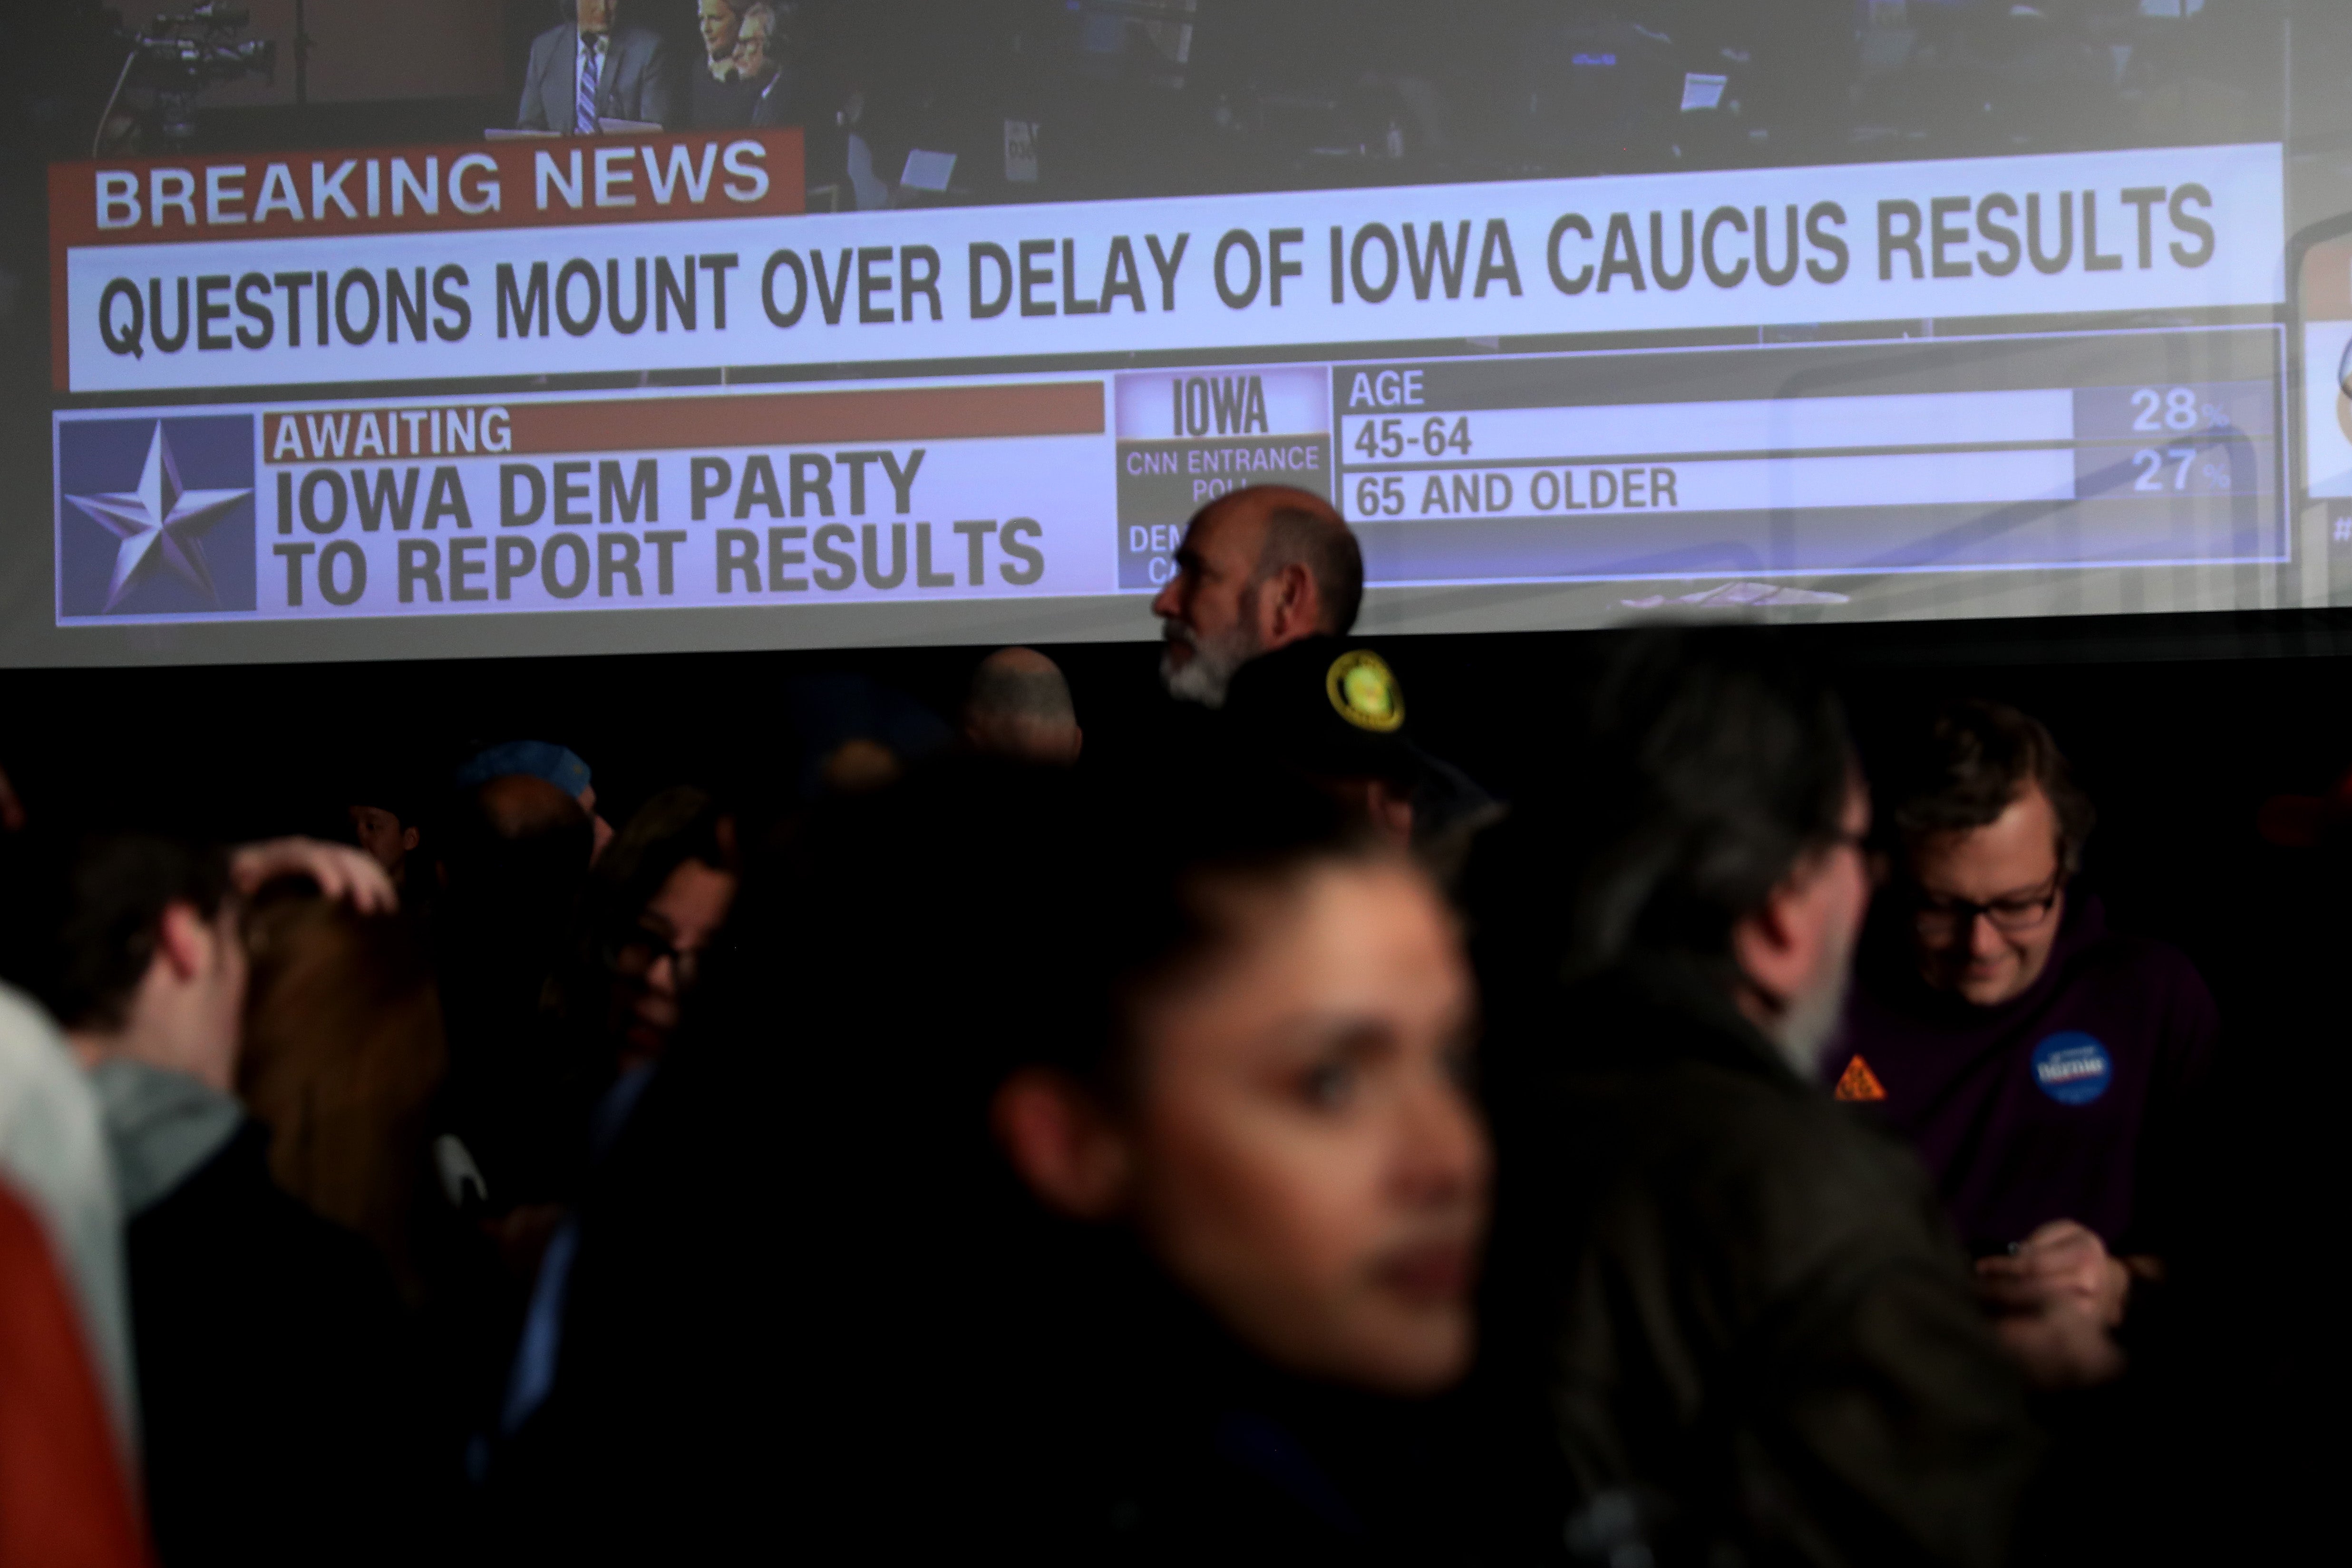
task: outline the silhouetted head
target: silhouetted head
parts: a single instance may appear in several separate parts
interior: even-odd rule
[[[967,748],[978,753],[1041,763],[1076,763],[1084,742],[1066,679],[1052,659],[1028,647],[1009,647],[990,655],[975,670],[961,713],[961,737]]]
[[[1802,1073],[1835,1026],[1870,887],[1861,845],[1869,806],[1838,700],[1769,633],[1748,628],[1661,628],[1632,637],[1611,663],[1559,795],[1533,813],[1530,825],[1496,847],[1518,858],[1534,892],[1519,912],[1565,911],[1553,963],[1572,978],[1644,953],[1680,955],[1718,973],[1733,999]]]

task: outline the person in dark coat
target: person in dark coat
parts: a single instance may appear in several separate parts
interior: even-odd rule
[[[31,980],[63,1026],[97,1093],[126,1219],[125,1250],[150,1520],[163,1564],[408,1562],[440,1500],[426,1477],[408,1385],[408,1344],[397,1296],[386,1267],[363,1239],[313,1215],[272,1180],[266,1131],[232,1098],[248,965],[228,856],[157,836],[116,834],[82,841],[33,895],[62,919]]]
[[[1868,805],[1835,700],[1758,633],[1727,630],[1646,633],[1626,646],[1606,677],[1568,787],[1544,808],[1496,830],[1471,868],[1470,895],[1489,1014],[1487,1095],[1498,1147],[1498,1204],[1479,1383],[1499,1452],[1490,1470],[1506,1550],[1619,1563],[1633,1550],[1662,1563],[1988,1564],[2003,1562],[2039,1447],[2018,1377],[1998,1351],[1926,1173],[1897,1142],[1851,1121],[1811,1078],[1835,1023],[1869,889],[1861,851]]]
[[[480,1173],[492,1213],[568,1199],[578,1162],[577,1130],[601,1085],[583,1085],[541,1014],[550,978],[559,969],[592,864],[593,818],[565,789],[542,778],[516,772],[476,784],[457,798],[440,828],[435,947],[447,1033],[449,1071],[443,1114],[448,1132],[462,1141]]]
[[[1251,659],[1234,674],[1222,715],[1237,745],[1309,781],[1361,819],[1411,848],[1425,866],[1447,884],[1457,876],[1476,835],[1503,817],[1506,809],[1465,773],[1418,745],[1408,721],[1406,691],[1380,652],[1356,640],[1317,634]]]

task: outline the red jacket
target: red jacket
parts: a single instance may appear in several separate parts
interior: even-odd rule
[[[0,1185],[0,1568],[145,1568],[150,1561],[144,1532],[74,1311],[64,1294],[38,1223],[14,1194]]]

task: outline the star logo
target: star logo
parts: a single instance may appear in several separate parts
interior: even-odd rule
[[[158,572],[167,572],[197,592],[215,608],[221,603],[201,539],[233,506],[253,495],[250,489],[189,489],[184,483],[161,420],[154,425],[136,490],[68,496],[64,499],[120,542],[103,609],[111,613],[138,584]]]

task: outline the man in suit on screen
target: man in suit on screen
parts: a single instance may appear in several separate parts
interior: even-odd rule
[[[517,123],[519,129],[593,134],[600,120],[620,119],[670,125],[674,119],[668,66],[659,36],[646,28],[619,26],[620,0],[572,0],[566,8],[573,17],[540,35],[532,44]]]
[[[749,124],[760,128],[803,124],[810,119],[811,85],[801,58],[803,44],[798,6],[769,0],[755,0],[743,13],[732,59],[743,80],[757,89],[751,105]]]

